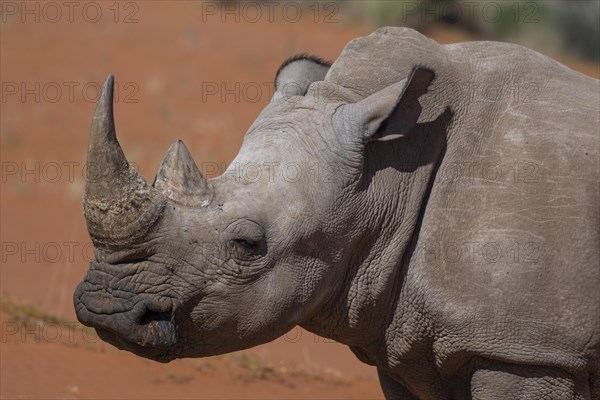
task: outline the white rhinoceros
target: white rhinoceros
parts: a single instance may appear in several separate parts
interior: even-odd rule
[[[275,339],[296,325],[348,345],[360,360],[376,366],[387,398],[451,399],[600,399],[599,82],[576,72],[532,50],[512,44],[480,42],[440,45],[410,29],[384,28],[349,43],[332,65],[307,55],[285,62],[276,75],[276,94],[247,133],[238,156],[221,177],[206,181],[180,140],[170,148],[152,187],[129,165],[116,139],[112,111],[112,76],[105,85],[92,124],[88,162],[102,171],[86,183],[84,212],[96,252],[88,273],[75,292],[75,306],[80,322],[96,328],[101,338],[121,348],[158,361],[213,355],[243,349]]]

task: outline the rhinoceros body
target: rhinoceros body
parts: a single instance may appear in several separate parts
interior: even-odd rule
[[[361,361],[377,366],[384,394],[390,398],[447,399],[597,399],[600,395],[599,139],[600,84],[530,49],[505,43],[481,42],[440,45],[409,29],[384,28],[348,44],[333,65],[312,57],[298,57],[282,65],[276,77],[276,94],[249,130],[238,155],[223,176],[205,181],[184,145],[178,141],[170,149],[152,187],[128,165],[116,139],[112,117],[112,80],[107,81],[94,118],[88,161],[110,171],[101,180],[87,181],[84,210],[96,251],[89,272],[74,294],[77,315],[84,324],[96,327],[101,337],[119,347],[158,361],[220,354],[273,340],[296,325],[348,345]]]

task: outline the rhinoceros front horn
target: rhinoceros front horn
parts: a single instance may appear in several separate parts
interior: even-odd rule
[[[114,80],[111,74],[104,84],[100,98],[97,104],[91,128],[89,149],[87,159],[87,172],[83,207],[89,233],[96,246],[122,247],[143,237],[160,216],[165,203],[165,197],[145,181],[127,160],[116,137],[113,112],[113,94]]]
[[[192,207],[207,206],[210,202],[212,198],[212,191],[208,182],[202,175],[185,145],[181,140],[178,140],[170,146],[164,158],[159,171],[157,175],[153,186],[173,201],[179,204]]]

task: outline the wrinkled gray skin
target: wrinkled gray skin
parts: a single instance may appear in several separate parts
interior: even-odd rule
[[[112,118],[111,78],[107,83],[94,120],[87,162],[100,165],[101,177],[87,182],[84,210],[95,249],[95,259],[75,294],[75,307],[81,323],[95,327],[104,340],[144,357],[166,362],[175,358],[209,356],[243,349],[275,339],[296,325],[348,345],[362,361],[376,366],[387,398],[425,399],[600,399],[599,135],[600,83],[527,48],[504,43],[474,42],[441,46],[410,29],[384,28],[349,43],[332,67],[307,60],[292,62],[278,74],[277,93],[246,134],[240,153],[222,177],[204,181],[181,141],[172,146],[152,187],[130,168],[116,140]]]

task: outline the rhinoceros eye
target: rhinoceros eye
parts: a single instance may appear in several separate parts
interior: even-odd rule
[[[263,256],[267,253],[267,247],[264,230],[255,222],[245,219],[240,219],[230,224],[225,230],[226,240],[229,244],[228,246],[231,257],[240,261],[253,261]]]
[[[252,239],[246,238],[236,238],[231,241],[232,245],[232,256],[236,259],[242,261],[252,261],[257,259],[264,255],[265,251],[262,241],[257,241]]]
[[[252,251],[256,250],[257,246],[256,242],[250,239],[244,238],[237,238],[239,239],[234,239],[234,242],[239,246],[246,251]]]

